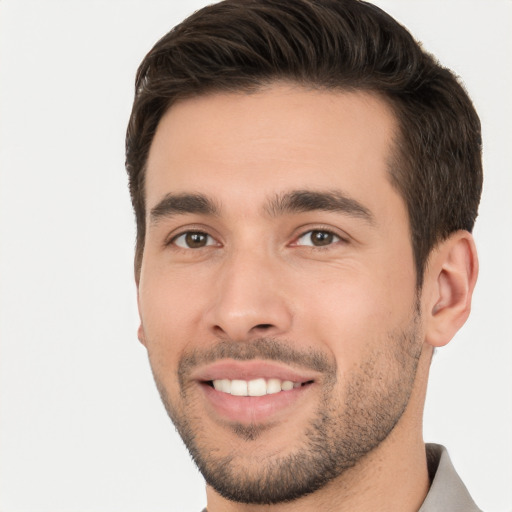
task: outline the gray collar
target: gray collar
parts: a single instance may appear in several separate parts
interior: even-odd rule
[[[431,486],[426,498],[418,512],[481,512],[472,499],[467,489],[460,478],[457,474],[448,454],[447,450],[443,446],[435,444],[427,444],[426,447],[428,468],[431,481]]]
[[[421,507],[418,512],[482,512],[476,505],[472,499],[467,489],[460,478],[457,474],[448,454],[447,450],[443,446],[435,444],[427,444],[426,449],[428,468],[431,484],[430,489]],[[207,512],[206,507],[202,512]]]

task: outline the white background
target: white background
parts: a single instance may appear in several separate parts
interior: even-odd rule
[[[0,512],[199,511],[205,503],[204,486],[158,400],[144,350],[136,340],[137,315],[132,272],[134,229],[124,169],[124,133],[131,106],[135,68],[155,41],[205,1],[77,0],[46,1],[0,0],[0,283]],[[478,504],[487,512],[512,511],[512,206],[511,150],[512,144],[512,3],[508,0],[455,1],[383,0],[376,2],[405,24],[430,52],[462,76],[483,121],[485,152],[485,189],[475,233],[482,265],[471,319],[449,346],[440,350],[434,359],[425,417],[425,439],[448,445],[454,463]]]

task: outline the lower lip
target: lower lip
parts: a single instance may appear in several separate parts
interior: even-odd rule
[[[309,384],[287,391],[283,391],[273,394],[255,397],[243,396],[236,396],[216,390],[208,384],[204,383],[199,383],[202,389],[207,401],[214,411],[218,416],[229,421],[245,424],[261,423],[270,420],[276,416],[281,412],[289,409],[297,404],[310,390],[313,384]]]

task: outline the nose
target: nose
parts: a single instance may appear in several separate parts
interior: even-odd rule
[[[293,317],[283,280],[279,264],[268,255],[245,251],[232,255],[224,261],[216,281],[217,295],[211,308],[207,314],[207,320],[210,328],[216,336],[225,337],[233,341],[245,341],[262,336],[275,336],[282,335],[291,329]]]

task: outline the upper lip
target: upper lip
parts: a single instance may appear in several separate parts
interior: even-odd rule
[[[208,365],[202,366],[191,373],[191,379],[206,382],[221,379],[227,379],[251,380],[259,378],[263,378],[267,379],[274,378],[284,381],[289,381],[303,383],[315,380],[315,374],[311,371],[298,370],[276,362],[270,361],[255,360],[247,361],[240,361],[225,359]]]

